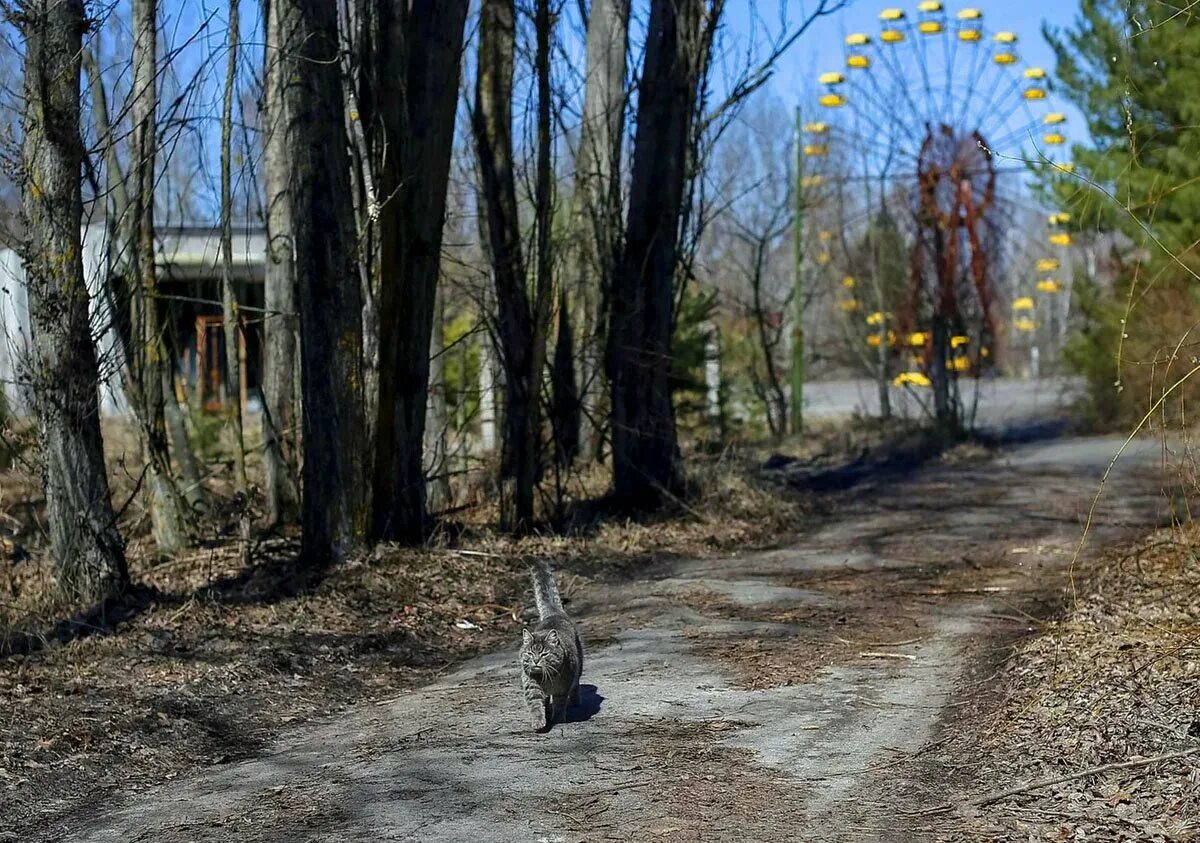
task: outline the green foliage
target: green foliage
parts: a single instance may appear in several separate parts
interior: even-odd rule
[[[705,427],[706,395],[705,366],[708,331],[716,311],[717,297],[715,291],[696,290],[694,285],[689,285],[685,292],[677,314],[672,343],[672,356],[671,387],[678,425],[685,431],[691,429],[701,430]]]
[[[1117,352],[1120,336],[1120,313],[1111,296],[1094,281],[1084,276],[1074,286],[1074,307],[1081,314],[1082,326],[1070,339],[1063,350],[1064,360],[1074,371],[1083,376],[1086,382],[1085,412],[1088,420],[1095,422],[1114,419],[1119,413],[1118,391],[1115,386],[1118,378]]]
[[[1042,189],[1064,210],[1072,213],[1072,225],[1081,232],[1116,232],[1117,242],[1112,254],[1118,277],[1109,289],[1100,289],[1092,278],[1077,283],[1077,306],[1085,324],[1067,349],[1067,361],[1088,380],[1091,409],[1106,421],[1122,421],[1139,417],[1180,372],[1180,353],[1192,354],[1186,341],[1178,353],[1176,346],[1200,319],[1193,271],[1200,265],[1194,245],[1200,240],[1200,43],[1200,23],[1192,13],[1170,9],[1153,0],[1082,0],[1078,19],[1071,29],[1044,33],[1055,51],[1060,88],[1086,115],[1092,144],[1073,148],[1074,162],[1087,181],[1062,174],[1046,175]]]
[[[479,343],[481,327],[475,314],[464,311],[447,323],[444,328],[445,356],[445,383],[447,410],[452,428],[464,422],[469,426],[477,422],[479,417],[479,393],[481,357]]]

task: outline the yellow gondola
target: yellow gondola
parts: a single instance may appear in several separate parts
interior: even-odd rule
[[[1061,112],[1053,112],[1046,114],[1043,118],[1043,123],[1046,125],[1059,125],[1065,122],[1067,118],[1065,114]]]
[[[932,20],[918,22],[918,31],[923,34],[928,35],[940,34],[943,30],[943,26],[940,21]]]
[[[982,19],[983,15],[981,10],[977,8],[963,8],[957,14],[957,19],[964,21],[978,21]]]
[[[976,42],[980,41],[982,36],[980,30],[968,28],[959,29],[958,37],[961,41],[970,42]]]
[[[1045,279],[1037,283],[1037,288],[1039,292],[1047,293],[1051,293],[1051,294],[1060,292],[1062,288],[1060,283],[1055,279]]]
[[[804,188],[810,188],[817,187],[823,184],[824,180],[824,176],[817,174],[804,176],[801,181],[801,186]]]
[[[956,349],[969,343],[969,337],[962,335],[956,335],[951,337],[951,348]]]
[[[1024,69],[1023,76],[1028,79],[1035,80],[1040,80],[1046,78],[1046,72],[1043,68],[1037,67],[1031,67]]]
[[[925,13],[935,13],[943,11],[943,4],[938,0],[923,0],[918,5],[918,11]]]
[[[848,46],[865,46],[870,44],[871,40],[870,36],[864,33],[852,33],[845,38],[845,44]]]
[[[867,344],[873,347],[879,347],[882,343],[881,337],[877,334],[871,334],[866,337]]]
[[[1013,326],[1016,330],[1024,332],[1031,332],[1036,330],[1037,324],[1034,320],[1027,318],[1020,318],[1013,321]]]
[[[909,334],[908,338],[908,345],[915,347],[922,347],[927,343],[928,335],[924,332],[914,332]]]
[[[855,299],[845,299],[840,302],[841,309],[845,312],[854,312],[860,309],[860,303]]]
[[[869,69],[871,65],[869,56],[853,54],[847,57],[847,66],[854,69]]]
[[[878,311],[867,316],[866,323],[871,326],[878,326],[883,324],[883,322],[891,315]]]
[[[834,108],[844,106],[847,101],[845,97],[836,93],[828,93],[820,97],[818,101],[821,106],[829,108]]]
[[[831,71],[820,74],[818,81],[822,84],[829,85],[834,85],[843,83],[846,80],[844,74],[838,71]]]
[[[950,362],[950,368],[956,372],[961,373],[969,371],[971,367],[971,363],[969,358],[963,355],[959,355],[952,358]]]
[[[905,14],[903,10],[899,8],[886,8],[879,15],[879,19],[882,21],[897,21],[905,19]]]
[[[1057,212],[1049,215],[1048,220],[1049,224],[1053,226],[1063,225],[1069,223],[1072,218],[1071,214],[1067,212]]]
[[[1037,260],[1036,267],[1039,272],[1052,272],[1057,271],[1060,267],[1060,260],[1053,258],[1046,258]]]
[[[931,385],[930,379],[924,374],[920,372],[902,372],[893,379],[893,384],[897,386],[903,386],[908,385],[912,386],[927,387]]]
[[[996,54],[993,56],[993,60],[996,64],[1003,65],[1008,65],[1015,64],[1018,60],[1017,54],[1010,52],[1001,52]]]
[[[1064,232],[1060,232],[1051,234],[1048,239],[1051,244],[1057,246],[1067,246],[1071,245],[1071,234]]]
[[[816,262],[820,265],[828,265],[831,261],[831,254],[828,252],[820,252],[816,257]]]
[[[902,30],[894,29],[886,29],[881,31],[880,38],[883,42],[891,44],[899,43],[905,40],[904,32]]]
[[[993,36],[993,40],[997,43],[1004,44],[1013,44],[1017,42],[1018,37],[1014,32],[1008,31],[1000,31]]]
[[[1046,133],[1043,137],[1044,142],[1048,145],[1061,145],[1065,143],[1066,139],[1064,135],[1056,132]]]
[[[1075,164],[1072,162],[1063,162],[1061,163],[1054,163],[1053,166],[1065,173],[1075,173]]]
[[[827,242],[831,240],[833,235],[833,231],[826,229],[822,229],[818,231],[818,239],[822,242]]]
[[[853,289],[856,285],[856,279],[852,276],[847,275],[843,277],[842,282],[841,281],[843,287],[849,289]]]
[[[1046,93],[1045,89],[1037,87],[1030,87],[1024,91],[1023,95],[1026,100],[1044,100],[1046,97]]]
[[[809,144],[804,146],[804,155],[812,157],[819,157],[827,155],[828,151],[828,145],[824,144]]]
[[[1012,304],[1012,309],[1015,311],[1030,311],[1035,309],[1035,303],[1032,297],[1026,296],[1015,298]]]
[[[824,122],[810,122],[805,124],[803,128],[806,133],[815,134],[823,134],[828,132],[829,124]]]

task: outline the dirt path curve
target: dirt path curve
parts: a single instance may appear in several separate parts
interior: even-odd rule
[[[583,713],[544,736],[526,731],[512,651],[473,660],[434,685],[284,738],[262,758],[229,764],[135,797],[65,836],[83,841],[328,841],[361,840],[513,841],[638,840],[955,840],[953,826],[935,827],[903,815],[947,796],[942,783],[922,778],[924,759],[937,756],[940,729],[964,695],[986,692],[986,672],[1073,551],[1097,481],[1119,442],[1107,439],[1073,439],[1019,446],[994,458],[933,464],[885,487],[849,492],[792,547],[715,561],[679,564],[639,582],[575,589],[571,602],[591,641]],[[1123,458],[1096,515],[1089,549],[1156,522],[1164,504],[1151,471],[1157,449],[1148,443]]]

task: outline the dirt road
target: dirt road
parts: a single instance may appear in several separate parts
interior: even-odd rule
[[[1069,439],[1018,446],[995,456],[939,461],[881,486],[850,489],[792,547],[713,562],[677,564],[623,585],[565,586],[590,643],[583,712],[545,736],[528,732],[517,690],[514,649],[470,662],[433,685],[327,723],[292,732],[261,758],[219,766],[189,780],[167,783],[54,835],[83,841],[275,841],[312,840],[566,841],[608,839],[667,840],[951,840],[970,832],[955,815],[932,823],[913,812],[970,790],[970,782],[931,779],[945,727],[965,697],[987,692],[989,672],[1073,554],[1097,481],[1119,442],[1107,439]],[[1158,449],[1149,442],[1131,450],[1118,465],[1094,518],[1085,552],[1157,522],[1164,505],[1152,469]]]

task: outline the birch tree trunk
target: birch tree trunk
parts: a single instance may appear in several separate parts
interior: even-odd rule
[[[449,421],[447,410],[446,379],[446,364],[444,335],[445,315],[445,295],[440,290],[436,296],[435,313],[433,322],[429,352],[430,364],[430,374],[428,392],[428,409],[424,443],[426,473],[430,478],[428,492],[428,506],[435,512],[445,508],[451,503],[447,433]]]
[[[356,264],[356,230],[350,196],[348,142],[343,119],[336,0],[277,0],[281,42],[295,47],[280,52],[280,104],[286,120],[285,145],[291,200],[293,248],[301,331],[301,383],[303,407],[302,552],[308,565],[323,566],[341,561],[362,548],[369,529],[367,456],[362,447],[365,425],[363,410],[362,295]]]
[[[593,0],[589,14],[586,37],[586,75],[583,113],[575,175],[573,230],[567,273],[572,302],[565,318],[579,327],[568,330],[576,339],[578,405],[573,423],[579,426],[579,437],[586,451],[597,456],[605,424],[604,355],[608,303],[621,236],[621,159],[626,99],[625,81],[628,45],[629,0]]]
[[[22,153],[24,210],[28,224],[25,254],[32,338],[31,383],[43,462],[48,525],[57,580],[63,593],[74,600],[95,602],[119,593],[128,583],[123,545],[111,506],[99,422],[98,369],[89,318],[89,298],[82,265],[81,223],[82,219],[81,176],[84,150],[80,134],[80,57],[87,24],[83,0],[31,0],[21,7],[17,20],[25,41],[25,104]]]
[[[277,526],[298,517],[299,501],[297,449],[296,382],[297,321],[291,221],[291,196],[288,183],[290,167],[287,157],[286,118],[283,109],[283,82],[281,71],[284,56],[296,47],[282,36],[278,3],[268,2],[266,30],[267,49],[264,77],[265,172],[267,237],[264,286],[264,302],[267,313],[264,325],[263,426],[265,478],[269,526]]]
[[[377,538],[419,542],[427,532],[423,449],[429,385],[429,351],[438,279],[463,39],[469,0],[378,0],[382,47],[378,53],[371,108],[372,153],[380,158],[380,175],[376,188],[383,199],[379,210],[380,288],[378,308],[380,335],[379,399],[375,426],[374,531]]]

